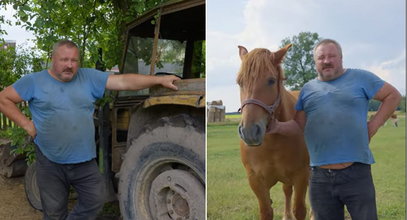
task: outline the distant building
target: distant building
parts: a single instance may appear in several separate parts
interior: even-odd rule
[[[207,116],[208,122],[221,122],[225,121],[225,107],[223,104],[222,100],[218,100],[216,101],[208,102],[207,105]]]
[[[12,47],[14,47],[15,49],[16,45],[16,41],[12,40],[5,40],[5,43],[0,46],[0,49],[6,49]]]

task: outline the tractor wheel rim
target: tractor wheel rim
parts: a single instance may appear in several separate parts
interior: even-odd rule
[[[195,176],[188,172],[183,170],[167,170],[156,177],[152,183],[149,198],[150,210],[155,219],[174,219],[178,220],[195,219],[200,219],[200,216],[203,216],[205,211],[205,198],[204,188],[201,182]]]

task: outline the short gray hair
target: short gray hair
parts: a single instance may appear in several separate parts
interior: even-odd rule
[[[80,51],[79,46],[78,48],[77,44],[70,40],[61,40],[57,42],[53,45],[52,54],[51,52],[51,57],[52,57],[57,49],[62,46],[67,46],[69,48],[75,48],[79,50],[77,51]]]
[[[341,58],[343,57],[342,52],[341,46],[340,45],[337,41],[330,39],[324,39],[320,41],[315,45],[313,52],[315,57],[315,52],[316,50],[319,46],[331,43],[335,45],[337,48]]]

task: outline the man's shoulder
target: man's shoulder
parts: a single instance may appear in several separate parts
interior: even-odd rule
[[[318,82],[319,81],[315,78],[305,83],[301,89],[299,96],[299,99],[301,99],[305,96],[306,96],[311,93],[317,88],[319,87]]]
[[[48,74],[47,70],[43,70],[41,71],[28,73],[28,74],[22,76],[19,80],[32,80],[36,79],[43,78]]]
[[[318,80],[315,78],[313,79],[312,79],[304,84],[302,89],[306,89],[310,87],[314,86],[318,84]]]
[[[361,83],[365,83],[368,82],[368,83],[372,82],[376,82],[383,81],[379,76],[372,72],[368,70],[358,69],[348,69],[349,72],[347,80],[353,81]]]
[[[103,71],[96,70],[98,69],[90,68],[79,68],[78,71],[78,73],[100,73]]]
[[[89,77],[99,76],[104,75],[108,75],[108,73],[106,72],[101,71],[96,69],[90,68],[81,68],[78,70],[78,74],[81,75]]]
[[[30,74],[26,74],[26,76],[37,77],[43,76],[47,74],[48,74],[48,70],[45,69],[40,71],[29,73]]]
[[[362,69],[355,68],[351,68],[346,70],[350,72],[351,77],[358,76],[365,77],[363,76],[376,75],[370,71]]]

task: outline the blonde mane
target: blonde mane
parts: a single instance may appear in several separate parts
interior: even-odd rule
[[[261,48],[256,48],[249,53],[244,56],[241,67],[238,74],[237,78],[237,82],[241,88],[242,86],[249,91],[251,91],[256,83],[266,71],[274,73],[276,78],[278,81],[277,83],[281,85],[280,81],[284,79],[283,71],[280,64],[274,64],[274,53],[273,53],[267,49]]]

